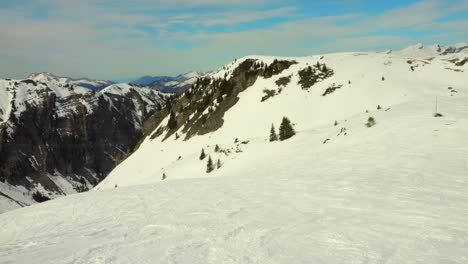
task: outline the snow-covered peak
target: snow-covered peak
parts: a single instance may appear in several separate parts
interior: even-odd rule
[[[126,83],[119,83],[117,84],[113,84],[99,91],[100,94],[106,94],[123,95],[127,94],[132,91],[143,92],[147,93],[150,92],[159,93],[159,91],[156,91],[148,87],[143,87]]]
[[[197,78],[202,76],[206,74],[206,72],[200,71],[191,71],[189,72],[188,72],[178,76],[179,77],[181,77],[187,79]]]
[[[160,107],[165,104],[165,100],[166,96],[170,95],[148,87],[142,87],[134,84],[122,83],[117,83],[119,84],[114,84],[107,87],[98,92],[96,96],[101,96],[105,99],[112,103],[111,99],[108,95],[118,96],[131,97],[134,103],[139,110],[136,114],[138,117],[138,123],[141,124],[142,120],[143,113],[141,107],[143,107],[139,101],[136,97],[146,102],[145,112],[149,112],[154,110]]]
[[[427,58],[439,56],[443,55],[456,54],[468,54],[468,43],[459,43],[454,45],[446,46],[439,45],[437,44],[426,46],[419,42],[418,44],[407,47],[398,51],[391,52],[392,54],[405,57],[414,58]]]
[[[28,79],[41,82],[47,82],[59,80],[59,78],[52,74],[47,72],[41,72],[39,73],[34,73],[28,76],[27,79]],[[67,78],[63,78],[61,79],[65,79]]]
[[[117,84],[113,84],[101,90],[99,93],[103,94],[104,93],[115,94],[122,95],[128,93],[133,86],[127,83],[119,83]]]
[[[438,56],[443,50],[443,48],[439,45],[434,45],[426,46],[421,43],[418,43],[418,44],[410,46],[398,51],[394,52],[394,54],[395,54],[406,57],[429,57]]]
[[[87,78],[83,78],[75,79],[68,77],[60,77],[48,72],[42,72],[38,73],[34,73],[29,75],[27,79],[33,80],[38,82],[51,83],[59,86],[70,85],[79,86],[90,89],[95,90],[99,90],[103,88],[112,84],[113,82],[106,80],[92,80]]]

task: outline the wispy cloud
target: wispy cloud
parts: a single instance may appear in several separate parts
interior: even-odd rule
[[[220,13],[214,17],[206,16],[199,21],[200,24],[204,26],[223,25],[232,25],[242,23],[246,23],[254,21],[279,17],[284,17],[290,15],[294,12],[296,8],[292,7],[282,7],[275,9],[258,11],[234,12],[233,11]]]
[[[405,5],[380,7],[376,2],[340,0],[313,3],[299,0],[278,1],[216,0],[176,0],[172,1],[150,0],[123,1],[97,0],[70,1],[66,0],[25,0],[7,4],[0,2],[0,71],[4,77],[22,77],[30,72],[45,70],[76,77],[85,75],[98,78],[118,78],[151,74],[174,74],[192,69],[212,69],[236,57],[252,54],[305,55],[323,52],[398,48],[413,42],[446,42],[467,41],[468,25],[468,0],[456,0],[452,1],[432,0],[414,1]]]

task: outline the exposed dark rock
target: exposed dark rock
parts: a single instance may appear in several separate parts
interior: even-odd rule
[[[301,86],[302,88],[306,90],[313,86],[314,84],[332,76],[333,76],[334,72],[333,70],[328,68],[325,64],[320,64],[318,61],[317,64],[313,66],[309,66],[303,69],[298,72],[299,76],[299,80],[298,82]]]
[[[333,84],[328,87],[322,95],[323,96],[325,96],[332,93],[336,90],[341,88],[343,86],[341,85],[337,85],[333,83]]]
[[[468,56],[467,58],[463,58],[465,59],[458,61],[460,62],[455,63],[456,66],[464,66],[468,61]]]

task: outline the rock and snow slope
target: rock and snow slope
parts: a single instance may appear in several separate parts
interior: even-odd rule
[[[239,99],[223,116],[224,124],[213,132],[194,136],[184,141],[184,127],[177,128],[177,136],[165,127],[169,118],[165,118],[134,154],[117,167],[94,191],[58,199],[0,215],[0,262],[24,263],[33,259],[41,263],[466,263],[468,259],[468,192],[468,104],[468,65],[456,66],[453,61],[456,54],[438,56],[431,60],[411,59],[393,54],[369,53],[346,53],[300,58],[276,58],[280,60],[294,60],[298,63],[269,78],[258,77],[253,85],[239,94]],[[318,61],[334,71],[333,75],[306,89],[298,85],[300,71]],[[298,134],[287,141],[269,143],[268,137],[271,124],[278,128],[282,116],[290,117]],[[206,174],[206,160],[199,161],[201,148],[216,162],[220,158],[223,167]],[[235,68],[243,66],[244,58],[222,68],[211,77],[236,76]],[[274,63],[274,57],[248,57],[267,64]],[[289,84],[279,87],[275,81],[291,75]],[[266,90],[276,90],[275,95],[261,102]],[[370,116],[375,117],[376,125],[369,128],[364,125]],[[202,110],[209,126],[213,111]],[[441,117],[433,117],[436,96]],[[337,88],[330,93],[325,93],[329,87]],[[216,143],[221,148],[219,152],[214,151]],[[210,105],[216,109],[222,103]],[[174,109],[176,116],[184,114]],[[160,180],[164,172],[166,180]]]
[[[46,199],[88,190],[94,186],[107,175],[127,152],[133,141],[141,135],[143,122],[151,115],[164,106],[166,95],[152,89],[141,87],[134,87],[127,84],[114,84],[98,92],[70,84],[62,84],[44,79],[40,81],[30,80],[9,80],[0,80],[0,213]]]

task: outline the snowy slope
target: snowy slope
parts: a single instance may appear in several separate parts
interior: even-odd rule
[[[32,258],[41,263],[306,263],[466,263],[468,256],[468,225],[466,221],[468,205],[466,163],[464,159],[468,153],[468,126],[466,96],[455,99],[444,99],[446,118],[436,119],[430,115],[431,105],[423,101],[395,106],[390,111],[371,111],[379,124],[369,129],[362,125],[368,115],[360,114],[341,125],[348,128],[348,135],[336,136],[340,128],[331,126],[303,131],[289,141],[273,143],[253,139],[235,159],[226,158],[225,167],[202,179],[172,180],[158,184],[124,187],[70,196],[1,215],[0,258],[1,262],[26,263]],[[198,157],[188,157],[177,165],[173,156],[174,167],[183,167]],[[156,167],[157,156],[153,151],[153,162],[143,167]],[[320,142],[328,137],[333,140],[324,145]],[[205,175],[196,169],[189,174]],[[174,168],[168,178],[177,176]],[[197,167],[203,167],[205,162],[198,161]],[[161,177],[159,172],[154,175],[155,181]]]
[[[348,53],[300,58],[293,58],[299,63],[290,67],[279,75],[268,79],[259,78],[255,84],[240,95],[240,101],[226,113],[224,126],[213,133],[193,138],[188,141],[175,140],[175,134],[171,139],[161,142],[163,135],[153,140],[147,139],[140,149],[123,164],[115,169],[112,174],[103,181],[101,188],[112,188],[116,185],[131,185],[159,181],[163,172],[176,178],[197,177],[204,174],[205,166],[196,160],[202,148],[216,144],[232,147],[234,139],[245,140],[263,140],[268,138],[270,128],[272,123],[278,128],[282,117],[287,115],[296,125],[296,130],[302,131],[332,125],[336,119],[341,124],[345,120],[368,110],[373,111],[380,105],[384,110],[395,105],[406,104],[421,100],[426,101],[428,114],[434,109],[436,97],[456,97],[462,95],[468,79],[467,73],[450,70],[452,64],[442,59],[430,62],[418,61],[408,64],[407,59],[391,55],[373,53],[363,54]],[[297,71],[305,66],[315,64],[318,60],[323,62],[335,71],[335,75],[315,85],[307,91],[300,88],[297,84],[298,79]],[[275,81],[281,77],[292,75],[291,82],[281,93],[264,102],[260,102],[265,88],[271,89],[277,87]],[[330,95],[322,96],[325,90],[332,84],[344,85]],[[192,165],[180,166],[174,160],[179,157],[192,161]],[[276,58],[270,57],[254,57],[270,64]],[[230,72],[229,67],[224,67],[228,70],[222,70],[214,75],[224,76],[225,71]],[[155,160],[159,162],[154,166],[141,166]],[[233,69],[245,58],[231,65]],[[464,65],[461,69],[468,70],[468,65]],[[453,88],[456,92],[450,92],[449,87]],[[410,66],[416,67],[414,72]],[[162,121],[164,126],[168,121]]]
[[[253,85],[239,95],[240,99],[224,116],[224,125],[214,132],[184,141],[182,130],[164,141],[165,133],[153,139],[148,137],[136,152],[116,168],[95,190],[84,194],[74,195],[0,215],[0,262],[27,262],[32,258],[41,263],[466,263],[468,259],[468,192],[468,116],[468,73],[468,64],[457,66],[444,55],[428,60],[389,53],[344,53],[298,58],[283,58],[250,56],[224,66],[210,76],[230,78],[235,68],[249,57],[270,64],[276,59],[294,60],[298,62],[279,74],[267,79],[259,77]],[[298,71],[318,62],[325,64],[336,73],[306,90],[298,85]],[[287,141],[269,143],[268,139],[271,123],[278,129],[282,116],[290,117],[298,134]],[[280,93],[261,103],[265,88],[278,91],[277,79],[291,75],[291,82],[281,89]],[[222,167],[206,174],[206,160],[199,161],[201,148],[216,162],[219,157]],[[378,123],[369,129],[365,124],[371,115]],[[441,118],[433,117],[436,97]],[[326,89],[343,85],[330,94],[323,96]],[[450,55],[460,59],[464,58],[464,53]],[[220,153],[214,151],[216,143],[221,149]],[[160,125],[167,125],[167,117]]]

